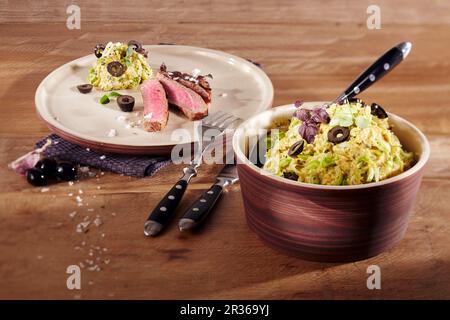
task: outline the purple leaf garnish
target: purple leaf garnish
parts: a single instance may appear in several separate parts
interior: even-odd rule
[[[308,124],[303,123],[299,128],[299,133],[308,143],[312,143],[314,140],[316,134],[318,133],[319,129],[317,125],[312,123],[308,123]]]
[[[311,120],[312,120],[317,123],[328,123],[330,120],[329,116],[327,112],[324,108],[320,107],[311,111]]]
[[[303,101],[299,100],[298,100],[294,102],[295,107],[298,108],[303,104]]]
[[[8,165],[9,167],[17,173],[23,175],[25,174],[27,170],[33,168],[40,159],[42,154],[49,145],[53,142],[49,139],[47,139],[47,141],[42,147],[35,150],[31,151],[15,160]]]
[[[296,109],[295,116],[303,122],[305,122],[309,121],[311,117],[310,112],[309,110],[302,108]]]

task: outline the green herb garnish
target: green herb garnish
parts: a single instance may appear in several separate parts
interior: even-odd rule
[[[117,97],[121,96],[121,94],[117,92],[113,91],[114,92],[109,93],[109,97]]]
[[[102,104],[107,104],[111,101],[110,100],[107,94],[106,94],[102,96],[99,101]]]
[[[100,99],[99,102],[102,104],[108,104],[110,102],[110,98],[115,98],[121,96],[121,94],[117,92],[113,91],[108,94],[103,95]]]
[[[124,61],[126,65],[126,66],[130,66],[131,64],[130,57],[132,56],[133,50],[133,46],[128,46],[128,48],[126,52],[126,56],[124,57]]]

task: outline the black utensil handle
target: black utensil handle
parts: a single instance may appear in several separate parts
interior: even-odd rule
[[[410,48],[410,43],[402,43],[391,49],[384,54],[358,77],[339,97],[337,100],[337,102],[352,98],[366,89],[371,85],[380,79],[388,73],[404,59],[408,53]],[[402,51],[402,48],[408,49],[406,53]]]
[[[218,184],[214,184],[210,189],[202,194],[190,207],[185,213],[180,221],[184,219],[188,219],[192,220],[192,227],[200,222],[207,217],[207,216],[211,211],[217,201],[220,197],[223,192],[223,187]],[[184,229],[189,229],[188,227]]]
[[[187,188],[188,182],[184,180],[179,180],[170,190],[158,204],[154,209],[147,220],[155,221],[159,223],[164,226],[169,222],[174,215],[175,211],[181,200]]]

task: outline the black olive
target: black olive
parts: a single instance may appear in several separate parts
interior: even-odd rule
[[[135,51],[139,51],[142,50],[142,46],[138,41],[134,40],[130,40],[128,43],[128,46],[133,46]]]
[[[117,103],[122,111],[125,112],[130,112],[133,110],[135,102],[135,100],[132,96],[126,95],[122,95],[118,97],[117,98]]]
[[[26,171],[26,176],[27,180],[31,185],[36,186],[41,186],[45,185],[47,181],[46,177],[43,172],[43,171],[37,168],[31,168]]]
[[[142,54],[145,58],[146,57],[148,56],[148,52],[144,49],[140,43],[134,40],[130,40],[128,43],[128,46],[133,46],[135,51],[138,53]]]
[[[362,105],[366,105],[365,104],[361,99],[357,98],[349,98],[348,101],[350,103],[361,103]]]
[[[348,139],[349,137],[350,132],[348,128],[340,126],[336,126],[329,130],[327,136],[329,141],[335,144],[340,143]]]
[[[119,62],[118,61],[114,61],[107,64],[107,70],[112,76],[116,77],[119,77],[123,75],[125,72],[125,66]]]
[[[296,181],[298,181],[298,175],[296,173],[292,172],[284,172],[283,175],[284,178]]]
[[[93,87],[91,84],[81,84],[83,85],[78,85],[77,88],[78,89],[80,93],[86,94],[91,92]]]
[[[372,103],[371,108],[371,114],[378,117],[378,118],[383,119],[388,117],[388,116],[385,110],[379,105],[375,103]]]
[[[40,169],[46,177],[55,177],[56,173],[56,169],[57,163],[54,159],[46,158],[44,158],[36,163],[35,168]]]
[[[300,140],[300,141],[295,142],[290,148],[288,151],[288,155],[291,157],[297,156],[298,155],[303,151],[304,145],[304,140]]]
[[[76,167],[72,163],[66,162],[62,162],[56,165],[56,176],[60,179],[66,181],[70,181],[75,179],[77,175],[77,171]]]
[[[101,58],[102,56],[102,54],[105,48],[105,45],[103,44],[97,44],[94,48],[94,53],[97,58]]]

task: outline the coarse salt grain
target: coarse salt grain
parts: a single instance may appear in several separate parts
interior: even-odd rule
[[[69,214],[70,218],[74,218],[76,216],[77,212],[78,211],[74,211],[70,213]]]
[[[77,202],[79,203],[83,202],[83,199],[79,196],[77,196],[76,199]]]
[[[76,227],[76,232],[79,233],[84,233],[88,232],[89,229],[88,228],[90,224],[90,221],[87,221],[79,223]]]
[[[74,182],[73,181],[69,181],[68,184],[69,186],[73,186]]]
[[[117,130],[115,129],[110,129],[107,135],[109,136],[107,137],[113,137],[117,136]]]
[[[73,193],[68,193],[68,196],[71,197],[73,196]]]
[[[79,194],[83,194],[83,190],[79,189],[78,192]]]
[[[98,227],[102,225],[103,223],[103,221],[98,217],[94,220],[94,224]]]
[[[107,156],[103,155],[101,156],[100,157],[101,161],[102,160],[106,159],[106,157]]]
[[[43,188],[42,187],[40,191],[43,193],[48,192],[50,189],[46,187]]]

